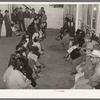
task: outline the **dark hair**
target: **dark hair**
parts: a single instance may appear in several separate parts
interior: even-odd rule
[[[17,10],[19,8],[17,7],[14,9]]]
[[[22,7],[19,8],[22,9]]]
[[[22,55],[22,53],[26,51],[25,47],[20,47],[20,49],[18,51],[17,49],[15,53],[17,54],[17,53],[21,55]]]
[[[11,27],[14,27],[14,25],[15,24],[11,23]]]
[[[64,18],[66,19],[64,20],[69,21],[69,18],[67,17]]]
[[[24,67],[27,61],[27,58],[22,56],[21,56],[19,57],[18,58],[19,62],[20,60],[20,66],[23,66]]]
[[[30,38],[29,34],[28,33],[27,34],[28,30],[25,35],[23,35],[21,40],[20,43],[23,42],[21,43],[25,43],[26,42],[26,38]]]
[[[35,42],[39,41],[38,40],[35,36],[34,41]]]
[[[30,9],[35,11],[35,9],[34,8]]]
[[[16,54],[12,54],[11,53],[9,62],[8,67],[11,65],[14,67],[18,66],[17,65],[17,58]]]
[[[9,13],[9,11],[7,10],[5,10],[5,13]]]
[[[41,9],[44,9],[44,7],[41,7]]]
[[[16,50],[18,50],[18,49],[23,47],[23,43],[21,42],[16,46]]]
[[[10,62],[10,64],[8,64],[13,66],[13,69],[17,69],[17,70],[21,71],[23,70],[19,67],[22,66],[24,69],[27,59],[26,61],[25,57],[22,56],[18,57],[17,57],[16,53],[15,55],[11,57]]]
[[[80,36],[80,38],[85,38],[85,33],[82,29],[79,34]]]
[[[79,29],[77,29],[76,33],[78,36],[81,30]]]

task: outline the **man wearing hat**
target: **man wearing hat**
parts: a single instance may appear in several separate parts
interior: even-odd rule
[[[0,11],[0,38],[1,36],[1,32],[3,21],[3,14],[1,13],[1,9]]]
[[[27,7],[24,9],[26,9],[24,13],[24,16],[25,28],[27,31],[27,28],[30,24],[31,21],[30,20],[31,18],[30,13]]]
[[[73,88],[80,89],[91,89],[95,88],[96,84],[97,86],[100,81],[100,51],[98,50],[93,50],[91,54],[87,55],[90,57],[91,65],[92,66],[87,66],[89,65],[87,64],[84,65],[88,65],[83,67],[85,68],[84,69],[83,72],[84,72],[83,76],[79,77],[76,83],[75,82],[75,87]],[[88,71],[88,75],[86,78],[86,74],[87,72],[85,71]]]
[[[20,31],[22,31],[23,28],[23,31],[26,31],[25,27],[24,18],[24,13],[22,7],[20,7],[18,14],[18,18]]]
[[[35,9],[33,8],[32,8],[30,16],[32,21],[35,19],[36,15]]]

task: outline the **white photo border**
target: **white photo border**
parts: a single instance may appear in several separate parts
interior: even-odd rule
[[[79,89],[81,90],[64,89],[44,89],[28,90],[29,89],[25,90],[13,90],[1,89],[0,92],[0,98],[3,99],[10,99],[14,98],[14,99],[16,98],[17,99],[21,98],[20,99],[26,98],[25,99],[29,98],[28,99],[36,98],[40,99],[42,98],[47,99],[45,98],[53,99],[51,98],[56,99],[58,98],[67,99],[65,98],[70,99],[99,99],[100,97],[100,90],[90,90],[84,89],[86,90]],[[0,2],[0,4],[33,4],[31,3],[36,4],[100,4],[100,2]]]

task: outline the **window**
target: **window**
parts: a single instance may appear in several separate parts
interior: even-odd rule
[[[91,28],[91,24],[92,12],[92,5],[89,4],[88,6],[87,13],[87,24],[89,28]]]
[[[97,17],[98,9],[98,5],[93,5],[93,11],[92,24],[92,29],[94,29],[95,31],[96,27]]]

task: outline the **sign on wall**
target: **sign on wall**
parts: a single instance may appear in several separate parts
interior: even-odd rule
[[[48,6],[52,6],[54,8],[63,8],[65,6],[62,4],[52,4]]]

